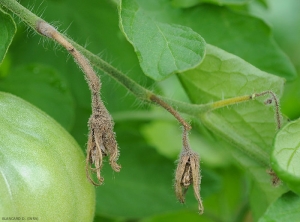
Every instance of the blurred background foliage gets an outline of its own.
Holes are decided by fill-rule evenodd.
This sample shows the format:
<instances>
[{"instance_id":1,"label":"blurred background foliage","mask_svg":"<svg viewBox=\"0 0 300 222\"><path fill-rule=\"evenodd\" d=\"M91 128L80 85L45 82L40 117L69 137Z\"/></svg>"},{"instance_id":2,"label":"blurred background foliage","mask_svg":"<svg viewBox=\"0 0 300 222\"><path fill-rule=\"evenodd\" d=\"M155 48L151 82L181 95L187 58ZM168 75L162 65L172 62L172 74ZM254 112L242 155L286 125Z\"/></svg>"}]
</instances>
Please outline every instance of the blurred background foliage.
<instances>
[{"instance_id":1,"label":"blurred background foliage","mask_svg":"<svg viewBox=\"0 0 300 222\"><path fill-rule=\"evenodd\" d=\"M173 179L176 160L181 148L181 132L179 124L167 113L159 108L143 104L107 75L99 72L103 83L102 96L115 121L115 129L121 152L120 162L122 166L121 173L113 173L106 163L104 167L105 184L97 188L97 201L95 221L129 221L154 222L177 221L198 221L203 222L218 221L223 222L258 221L274 198L265 195L263 185L252 181L247 173L237 165L225 148L231 146L215 137L197 121L193 121L194 130L191 135L192 147L200 153L202 174L201 194L205 204L205 215L197 216L197 204L190 189L185 204L181 205L176 199L173 189ZM19 22L16 36L0 69L0 90L10 92L23 98L45 111L67 129L74 137L85 152L88 131L87 122L91 112L89 91L83 75L71 58L62 48L28 30L24 24ZM100 56L144 86L166 96L184 101L190 101L175 75L161 82L155 82L143 74L133 49L121 32L118 25L118 11L114 1L104 0L73 1L69 0L56 0L38 1L22 0L21 3L54 25L60 30L65 30L68 36L94 53ZM300 54L300 13L300 4L299 0L215 1L188 0L170 1L174 6L187 10L197 7L200 9L213 7L215 11L228 11L233 19L249 14L259 17L271 27L275 40L297 70L298 75L297 79L287 81L281 107L283 113L291 119L300 117L300 92L299 88ZM221 21L212 19L206 22L208 35L203 34L207 42L218 43L226 49L226 35L217 36L219 31L213 28L219 26ZM248 33L254 36L261 33ZM263 66L265 62L257 61ZM240 31L246 33L246 28Z\"/></svg>"}]
</instances>

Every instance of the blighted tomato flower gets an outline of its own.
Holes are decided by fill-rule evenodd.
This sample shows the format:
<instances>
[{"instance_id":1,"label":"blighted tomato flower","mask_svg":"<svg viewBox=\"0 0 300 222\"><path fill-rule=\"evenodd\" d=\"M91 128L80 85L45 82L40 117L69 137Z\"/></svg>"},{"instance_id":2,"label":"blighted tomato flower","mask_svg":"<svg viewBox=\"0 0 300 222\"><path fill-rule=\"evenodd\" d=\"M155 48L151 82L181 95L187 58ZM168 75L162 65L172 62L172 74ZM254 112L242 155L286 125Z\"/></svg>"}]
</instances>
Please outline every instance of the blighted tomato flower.
<instances>
[{"instance_id":1,"label":"blighted tomato flower","mask_svg":"<svg viewBox=\"0 0 300 222\"><path fill-rule=\"evenodd\" d=\"M73 56L75 61L83 71L91 92L92 98L92 114L89 120L89 134L87 152L86 164L87 178L95 185L99 185L104 181L100 174L100 170L102 168L103 156L109 156L110 164L115 171L120 171L120 166L116 162L119 155L118 147L113 130L113 122L111 117L103 103L100 96L101 82L88 59L83 56L81 52L76 49L72 44L51 25L42 20L38 20L36 25L37 32L54 40L60 44ZM98 181L98 183L94 182L90 174L92 172L96 172Z\"/></svg>"},{"instance_id":2,"label":"blighted tomato flower","mask_svg":"<svg viewBox=\"0 0 300 222\"><path fill-rule=\"evenodd\" d=\"M198 202L198 206L199 214L203 214L204 209L200 195L200 188L201 178L200 174L199 155L191 150L188 143L187 138L187 134L184 130L183 141L184 147L179 159L175 175L175 192L178 199L181 203L185 203L185 195L190 185L194 186L193 187L195 197Z\"/></svg>"},{"instance_id":3,"label":"blighted tomato flower","mask_svg":"<svg viewBox=\"0 0 300 222\"><path fill-rule=\"evenodd\" d=\"M92 114L89 120L88 127L89 125L89 137L87 147L87 151L86 168L88 179L95 185L101 185L104 180L100 173L103 163L103 156L109 156L109 162L111 166L114 171L119 172L121 167L117 162L119 155L118 145L115 138L115 134L113 131L113 122L111 117L106 108L100 99L99 95L95 94L92 98L92 102L93 106ZM94 182L91 177L91 173L95 172L97 176L98 182Z\"/></svg>"}]
</instances>

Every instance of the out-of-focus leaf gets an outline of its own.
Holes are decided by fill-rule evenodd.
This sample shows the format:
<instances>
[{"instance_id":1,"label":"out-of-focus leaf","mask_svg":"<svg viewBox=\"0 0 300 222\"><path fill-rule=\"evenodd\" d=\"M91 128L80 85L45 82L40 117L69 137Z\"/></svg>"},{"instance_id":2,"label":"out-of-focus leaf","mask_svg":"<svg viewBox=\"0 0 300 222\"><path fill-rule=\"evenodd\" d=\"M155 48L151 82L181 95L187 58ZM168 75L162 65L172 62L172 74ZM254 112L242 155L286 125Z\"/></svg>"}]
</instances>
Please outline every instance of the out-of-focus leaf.
<instances>
[{"instance_id":1,"label":"out-of-focus leaf","mask_svg":"<svg viewBox=\"0 0 300 222\"><path fill-rule=\"evenodd\" d=\"M123 0L119 8L120 20L120 26L128 40L134 47L140 62L141 67L146 75L156 80L161 80L172 74L188 70L200 64L205 54L205 42L201 36L188 27L174 24L170 24L162 22L155 16L151 13L153 2L149 1ZM158 1L155 5L159 5Z\"/></svg>"},{"instance_id":2,"label":"out-of-focus leaf","mask_svg":"<svg viewBox=\"0 0 300 222\"><path fill-rule=\"evenodd\" d=\"M290 118L288 119L294 120L300 117L300 93L299 89L300 81L300 77L298 77L295 81L291 82L288 82L285 86L285 90L283 96L281 100L281 111L286 115Z\"/></svg>"},{"instance_id":3,"label":"out-of-focus leaf","mask_svg":"<svg viewBox=\"0 0 300 222\"><path fill-rule=\"evenodd\" d=\"M0 79L4 78L7 74L8 76L9 71L11 67L11 62L12 62L10 57L8 53L8 56L6 53L6 55L2 62L0 66Z\"/></svg>"},{"instance_id":4,"label":"out-of-focus leaf","mask_svg":"<svg viewBox=\"0 0 300 222\"><path fill-rule=\"evenodd\" d=\"M279 198L272 204L269 207L266 212L259 220L259 222L280 222L284 221L293 222L298 222L300 217L300 197L292 192L288 192L283 195Z\"/></svg>"},{"instance_id":5,"label":"out-of-focus leaf","mask_svg":"<svg viewBox=\"0 0 300 222\"><path fill-rule=\"evenodd\" d=\"M300 25L299 27L300 17L299 13L300 7L300 2L297 0L284 1L278 0L267 1L267 0L261 0L258 2L265 2L260 4L265 4L267 3L270 7L263 7L255 1L252 2L254 3L249 5L252 6L249 8L251 13L260 17L267 21L271 26L274 34L274 38L282 49L288 56L292 62L296 67L299 71L300 65L299 57L300 55L300 42L298 41L300 37Z\"/></svg>"},{"instance_id":6,"label":"out-of-focus leaf","mask_svg":"<svg viewBox=\"0 0 300 222\"><path fill-rule=\"evenodd\" d=\"M227 169L222 168L218 170L218 173L221 177L222 184L221 188L218 192L204 200L205 211L207 215L212 217L212 221L216 220L217 217L221 221L234 221L237 213L243 208L248 208L247 203L247 196L246 192L247 188L245 179L242 172L237 169L232 167Z\"/></svg>"},{"instance_id":7,"label":"out-of-focus leaf","mask_svg":"<svg viewBox=\"0 0 300 222\"><path fill-rule=\"evenodd\" d=\"M274 148L272 152L271 159L271 165L274 170L277 174L292 190L298 194L300 194L300 160L300 145L299 141L300 135L300 119L289 123L278 132L274 141Z\"/></svg>"},{"instance_id":8,"label":"out-of-focus leaf","mask_svg":"<svg viewBox=\"0 0 300 222\"><path fill-rule=\"evenodd\" d=\"M300 62L299 58L300 56L300 28L299 24L300 20L300 1L295 0L287 1L276 0L268 1L269 6L267 10L259 5L254 1L250 8L252 13L261 17L269 23L272 27L274 33L274 37L277 42L282 49L288 56L292 62L295 66L299 74ZM287 82L283 96L281 99L281 111L291 119L296 119L300 117L300 93L299 89L300 81L299 75L297 80L292 82Z\"/></svg>"},{"instance_id":9,"label":"out-of-focus leaf","mask_svg":"<svg viewBox=\"0 0 300 222\"><path fill-rule=\"evenodd\" d=\"M184 221L191 222L212 222L211 218L205 214L200 216L199 215L197 212L187 211L179 211L177 212L164 214L155 216L141 220L141 222L165 222L169 221L176 222L180 222Z\"/></svg>"},{"instance_id":10,"label":"out-of-focus leaf","mask_svg":"<svg viewBox=\"0 0 300 222\"><path fill-rule=\"evenodd\" d=\"M65 79L60 76L55 69L37 64L31 64L33 65L21 66L11 70L10 74L4 78L0 80L0 90L14 94L30 102L51 116L68 130L72 127L74 119L74 102L68 85Z\"/></svg>"},{"instance_id":11,"label":"out-of-focus leaf","mask_svg":"<svg viewBox=\"0 0 300 222\"><path fill-rule=\"evenodd\" d=\"M200 34L204 38L207 43L214 45L223 49L242 58L248 62L262 70L285 78L289 80L294 79L297 75L294 67L291 62L278 46L273 37L270 27L260 19L246 14L242 14L232 11L227 8L204 4L186 11L179 24L187 25Z\"/></svg>"},{"instance_id":12,"label":"out-of-focus leaf","mask_svg":"<svg viewBox=\"0 0 300 222\"><path fill-rule=\"evenodd\" d=\"M255 179L252 183L252 184L249 195L249 199L253 220L254 221L258 221L258 220L265 212L270 204L271 204L284 193L288 191L288 189L286 186L274 187L271 183L271 177L266 175L266 171L260 168L261 167L256 167L248 164L249 168L251 169L252 173L255 177Z\"/></svg>"},{"instance_id":13,"label":"out-of-focus leaf","mask_svg":"<svg viewBox=\"0 0 300 222\"><path fill-rule=\"evenodd\" d=\"M219 176L220 174L222 187L215 193L204 199L204 203L205 209L204 214L200 216L195 212L185 210L185 211L180 210L172 213L169 212L165 214L158 215L144 219L142 222L159 222L170 221L175 222L179 221L198 222L215 222L216 220L225 221L234 221L235 214L237 214L241 207L246 207L240 204L247 204L246 200L246 195L245 191L247 188L243 177L241 177L241 173L237 170L232 168L230 168L226 170L219 170L218 172ZM205 177L202 179L205 180ZM205 187L202 189L206 189Z\"/></svg>"},{"instance_id":14,"label":"out-of-focus leaf","mask_svg":"<svg viewBox=\"0 0 300 222\"><path fill-rule=\"evenodd\" d=\"M180 7L185 8L192 7L199 4L204 3L209 3L219 5L243 5L248 3L253 0L172 0L172 4L176 7Z\"/></svg>"},{"instance_id":15,"label":"out-of-focus leaf","mask_svg":"<svg viewBox=\"0 0 300 222\"><path fill-rule=\"evenodd\" d=\"M16 27L15 23L10 15L6 13L1 9L0 10L0 34L1 32L0 41L0 64L1 64L4 58L11 43L16 31Z\"/></svg>"}]
</instances>

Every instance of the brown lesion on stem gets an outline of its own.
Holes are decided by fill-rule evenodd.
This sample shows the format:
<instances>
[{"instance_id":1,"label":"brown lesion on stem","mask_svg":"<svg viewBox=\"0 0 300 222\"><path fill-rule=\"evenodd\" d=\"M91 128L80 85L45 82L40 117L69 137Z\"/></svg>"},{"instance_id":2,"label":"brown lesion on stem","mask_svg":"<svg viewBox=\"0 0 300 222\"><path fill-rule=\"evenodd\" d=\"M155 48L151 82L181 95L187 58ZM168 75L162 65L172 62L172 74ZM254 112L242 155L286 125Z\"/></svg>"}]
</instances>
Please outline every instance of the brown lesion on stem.
<instances>
[{"instance_id":1,"label":"brown lesion on stem","mask_svg":"<svg viewBox=\"0 0 300 222\"><path fill-rule=\"evenodd\" d=\"M111 166L114 171L119 172L121 167L117 162L119 155L118 145L115 138L115 134L113 131L114 123L108 111L102 101L100 95L101 83L99 78L89 62L74 46L51 25L40 19L36 24L36 30L41 34L54 40L65 48L70 53L85 75L85 78L90 88L92 100L92 114L88 121L89 133L87 147L86 167L87 177L92 184L97 185L101 185L104 179L101 176L101 170L103 163L103 156L109 156L109 161ZM97 178L97 183L93 179L90 173L95 173Z\"/></svg>"}]
</instances>

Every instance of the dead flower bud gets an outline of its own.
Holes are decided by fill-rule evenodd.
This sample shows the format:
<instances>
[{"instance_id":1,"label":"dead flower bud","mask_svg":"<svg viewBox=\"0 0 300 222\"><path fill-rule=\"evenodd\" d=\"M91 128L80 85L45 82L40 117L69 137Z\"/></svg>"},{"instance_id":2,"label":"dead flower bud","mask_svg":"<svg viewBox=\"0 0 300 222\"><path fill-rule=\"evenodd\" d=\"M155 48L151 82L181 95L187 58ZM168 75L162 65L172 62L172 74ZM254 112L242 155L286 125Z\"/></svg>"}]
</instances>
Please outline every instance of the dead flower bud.
<instances>
[{"instance_id":1,"label":"dead flower bud","mask_svg":"<svg viewBox=\"0 0 300 222\"><path fill-rule=\"evenodd\" d=\"M111 117L103 103L98 101L97 103L97 107L93 107L93 112L89 120L88 127L89 125L89 137L87 147L87 152L86 167L88 179L95 185L101 185L104 179L100 174L103 162L103 156L109 156L109 161L111 166L114 171L119 172L121 167L117 162L119 155L118 145L115 138L115 134L113 131L113 122ZM96 173L98 181L98 183L94 182L89 172Z\"/></svg>"},{"instance_id":2,"label":"dead flower bud","mask_svg":"<svg viewBox=\"0 0 300 222\"><path fill-rule=\"evenodd\" d=\"M175 192L178 199L181 203L185 203L185 195L188 188L192 183L193 187L194 193L196 199L198 203L199 214L203 214L204 209L200 195L200 187L201 179L200 172L199 159L199 155L195 153L191 150L184 150L181 154L178 163L175 176Z\"/></svg>"}]
</instances>

